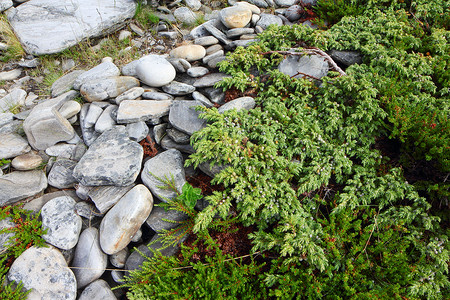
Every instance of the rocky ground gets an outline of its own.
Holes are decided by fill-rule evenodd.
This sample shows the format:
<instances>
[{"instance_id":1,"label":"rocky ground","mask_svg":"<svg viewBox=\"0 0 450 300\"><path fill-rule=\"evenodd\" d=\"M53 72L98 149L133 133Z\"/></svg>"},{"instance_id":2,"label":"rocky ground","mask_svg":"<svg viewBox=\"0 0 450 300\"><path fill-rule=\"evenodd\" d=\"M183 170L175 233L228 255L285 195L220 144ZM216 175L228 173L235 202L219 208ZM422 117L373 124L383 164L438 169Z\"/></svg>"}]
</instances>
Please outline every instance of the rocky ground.
<instances>
[{"instance_id":1,"label":"rocky ground","mask_svg":"<svg viewBox=\"0 0 450 300\"><path fill-rule=\"evenodd\" d=\"M148 247L159 248L159 243L148 246L149 242L157 240L162 230L171 228L175 225L162 219L182 220L186 215L173 211L167 212L154 204L177 197L175 192L162 189L159 178L172 177L179 192L188 177L203 173L213 176L215 172L206 164L198 170L184 167L184 159L195 150L189 143L192 134L207 125L199 116L196 106L218 107L220 113L230 109L251 109L256 105L253 97L225 97L225 93L213 85L228 75L219 72L216 65L225 59L226 52L250 43L271 24L286 25L301 21L311 27L310 17L296 0L253 0L246 2L229 1L227 8L212 10L223 3L203 3L197 0L178 1L171 3L152 3L161 21L153 32L145 31L127 20L135 15L136 3L132 0L116 0L113 7L105 0L97 7L89 1L56 1L40 0L20 1L0 0L0 10L5 10L9 21L29 55L23 61L4 63L0 77L0 160L9 160L0 169L0 206L19 204L36 212L41 211L42 222L48 233L44 237L50 248L29 248L13 264L8 274L8 280L22 280L26 288L33 289L29 299L114 299L123 297L123 289L111 291L111 287L119 284L126 271L138 268L144 259L137 251L130 251L134 246L149 257L153 254ZM60 61L64 75L53 83L50 97L38 96L36 88L43 79L29 75L40 64L38 55L54 53L76 44L79 40L117 30L121 28L118 40L132 37L133 45L125 51L138 50L140 58L121 65L108 56L93 68L81 69L71 60ZM320 55L302 56L288 56L279 67L280 71L293 76L323 77L328 73L329 63ZM360 57L350 52L329 53L335 60L345 64L356 63ZM163 255L174 255L177 251L176 246L163 249ZM192 30L180 29L167 23L190 24ZM207 21L194 28L200 12ZM103 47L101 40L95 47ZM61 11L64 6L72 8Z\"/></svg>"}]
</instances>

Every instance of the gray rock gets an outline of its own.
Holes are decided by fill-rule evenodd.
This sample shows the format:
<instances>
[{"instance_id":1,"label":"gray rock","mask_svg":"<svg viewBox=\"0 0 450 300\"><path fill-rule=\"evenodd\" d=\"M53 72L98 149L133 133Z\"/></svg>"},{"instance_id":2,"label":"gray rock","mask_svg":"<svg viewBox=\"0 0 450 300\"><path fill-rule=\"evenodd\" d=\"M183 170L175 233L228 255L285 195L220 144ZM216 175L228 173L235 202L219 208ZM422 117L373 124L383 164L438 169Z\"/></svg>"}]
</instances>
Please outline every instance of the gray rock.
<instances>
[{"instance_id":1,"label":"gray rock","mask_svg":"<svg viewBox=\"0 0 450 300\"><path fill-rule=\"evenodd\" d=\"M115 296L107 282L101 279L98 279L87 286L83 291L79 297L78 300L117 300L116 296Z\"/></svg>"},{"instance_id":2,"label":"gray rock","mask_svg":"<svg viewBox=\"0 0 450 300\"><path fill-rule=\"evenodd\" d=\"M224 52L223 50L219 50L219 51L213 53L209 55L204 57L202 61L204 63L202 64L207 64L212 60L216 59L216 58L224 56ZM231 45L235 43L236 42L233 42L228 45Z\"/></svg>"},{"instance_id":3,"label":"gray rock","mask_svg":"<svg viewBox=\"0 0 450 300\"><path fill-rule=\"evenodd\" d=\"M81 105L80 103L76 101L71 100L66 102L65 102L58 111L60 111L59 112L63 118L68 119L75 116L79 113L81 109Z\"/></svg>"},{"instance_id":4,"label":"gray rock","mask_svg":"<svg viewBox=\"0 0 450 300\"><path fill-rule=\"evenodd\" d=\"M139 60L135 60L123 66L121 70L123 75L126 76L137 76L136 70L136 66L140 63Z\"/></svg>"},{"instance_id":5,"label":"gray rock","mask_svg":"<svg viewBox=\"0 0 450 300\"><path fill-rule=\"evenodd\" d=\"M252 11L248 8L239 4L238 6L233 6L224 8L219 12L219 17L221 21L226 27L231 29L234 28L241 28L246 26L250 22L252 15Z\"/></svg>"},{"instance_id":6,"label":"gray rock","mask_svg":"<svg viewBox=\"0 0 450 300\"><path fill-rule=\"evenodd\" d=\"M197 78L195 77L200 77L207 74L210 71L207 68L203 67L192 67L187 70L187 74L192 77Z\"/></svg>"},{"instance_id":7,"label":"gray rock","mask_svg":"<svg viewBox=\"0 0 450 300\"><path fill-rule=\"evenodd\" d=\"M0 127L0 134L11 133L15 133L22 132L23 126L23 121L19 120L13 120L7 124Z\"/></svg>"},{"instance_id":8,"label":"gray rock","mask_svg":"<svg viewBox=\"0 0 450 300\"><path fill-rule=\"evenodd\" d=\"M187 219L188 217L187 215L181 212L174 210L167 210L167 211L163 208L158 206L154 206L152 211L148 218L147 217L146 223L151 229L158 233L162 233L165 230L170 230L180 225L180 224L176 222L181 222Z\"/></svg>"},{"instance_id":9,"label":"gray rock","mask_svg":"<svg viewBox=\"0 0 450 300\"><path fill-rule=\"evenodd\" d=\"M199 0L184 0L184 3L185 1L187 7L188 7L194 11L196 11L200 9L202 5L201 1Z\"/></svg>"},{"instance_id":10,"label":"gray rock","mask_svg":"<svg viewBox=\"0 0 450 300\"><path fill-rule=\"evenodd\" d=\"M195 91L195 87L191 85L184 83L176 81L172 81L171 83L162 87L163 91L172 95L177 96L181 96L185 95L190 94Z\"/></svg>"},{"instance_id":11,"label":"gray rock","mask_svg":"<svg viewBox=\"0 0 450 300\"><path fill-rule=\"evenodd\" d=\"M200 102L205 106L209 108L215 105L207 98L207 97L200 93L196 91L192 94L192 98L193 96L194 100L196 100Z\"/></svg>"},{"instance_id":12,"label":"gray rock","mask_svg":"<svg viewBox=\"0 0 450 300\"><path fill-rule=\"evenodd\" d=\"M103 113L103 109L96 103L94 103L89 106L89 109L84 119L83 125L86 127L93 127L96 123L98 119L101 115Z\"/></svg>"},{"instance_id":13,"label":"gray rock","mask_svg":"<svg viewBox=\"0 0 450 300\"><path fill-rule=\"evenodd\" d=\"M112 128L116 123L114 119L112 118L112 114L119 108L115 105L111 105L104 109L102 113L98 119L95 125L95 131L101 133L102 133Z\"/></svg>"},{"instance_id":14,"label":"gray rock","mask_svg":"<svg viewBox=\"0 0 450 300\"><path fill-rule=\"evenodd\" d=\"M135 1L131 0L116 0L113 5L107 0L92 1L76 0L63 0L59 1L45 0L32 0L15 8L7 11L7 18L26 52L30 54L37 55L56 53L72 46L87 38L100 36L113 32L124 23L126 19L133 17L136 7ZM49 16L44 19L43 16Z\"/></svg>"},{"instance_id":15,"label":"gray rock","mask_svg":"<svg viewBox=\"0 0 450 300\"><path fill-rule=\"evenodd\" d=\"M203 92L211 101L212 102L218 104L224 104L225 95L222 89L221 88L217 88L209 87L204 89L203 88Z\"/></svg>"},{"instance_id":16,"label":"gray rock","mask_svg":"<svg viewBox=\"0 0 450 300\"><path fill-rule=\"evenodd\" d=\"M199 169L210 177L213 178L219 173L227 167L228 166L214 165L213 165L207 162L206 162L199 165Z\"/></svg>"},{"instance_id":17,"label":"gray rock","mask_svg":"<svg viewBox=\"0 0 450 300\"><path fill-rule=\"evenodd\" d=\"M108 259L106 254L101 249L99 241L99 230L93 227L89 227L82 232L75 250L74 259L73 257L72 266L74 267L73 272L77 280L77 287L82 288L99 278L104 272L106 268Z\"/></svg>"},{"instance_id":18,"label":"gray rock","mask_svg":"<svg viewBox=\"0 0 450 300\"><path fill-rule=\"evenodd\" d=\"M42 227L48 231L42 237L49 243L61 249L70 250L77 244L81 230L82 222L81 217L75 212L75 200L68 196L63 196L52 199L43 206L41 211L42 223Z\"/></svg>"},{"instance_id":19,"label":"gray rock","mask_svg":"<svg viewBox=\"0 0 450 300\"><path fill-rule=\"evenodd\" d=\"M197 20L197 16L196 15L192 10L187 7L180 7L176 9L175 9L173 13L174 16L177 21L184 24L191 25L195 24Z\"/></svg>"},{"instance_id":20,"label":"gray rock","mask_svg":"<svg viewBox=\"0 0 450 300\"><path fill-rule=\"evenodd\" d=\"M144 89L141 87L134 87L123 93L115 98L115 102L118 106L123 100L134 100L141 96L144 93Z\"/></svg>"},{"instance_id":21,"label":"gray rock","mask_svg":"<svg viewBox=\"0 0 450 300\"><path fill-rule=\"evenodd\" d=\"M115 76L102 79L93 80L89 82L83 84L80 88L80 92L87 101L91 102L96 101L100 101L105 100L110 98L114 98L126 91L132 88L139 86L139 82L136 78L129 76Z\"/></svg>"},{"instance_id":22,"label":"gray rock","mask_svg":"<svg viewBox=\"0 0 450 300\"><path fill-rule=\"evenodd\" d=\"M160 87L169 83L175 78L176 74L175 68L162 56L156 55L149 55L139 59L139 63L136 64L135 69L136 74L141 81L151 87Z\"/></svg>"},{"instance_id":23,"label":"gray rock","mask_svg":"<svg viewBox=\"0 0 450 300\"><path fill-rule=\"evenodd\" d=\"M193 85L197 88L210 87L214 86L214 84L220 81L224 78L228 77L232 77L231 76L223 73L211 73L209 74L204 76L196 80Z\"/></svg>"},{"instance_id":24,"label":"gray rock","mask_svg":"<svg viewBox=\"0 0 450 300\"><path fill-rule=\"evenodd\" d=\"M328 64L323 57L317 55L299 56L289 55L279 64L278 70L284 74L288 75L295 78L301 78L306 76L302 74L305 74L319 79L324 76L327 75L329 67ZM299 75L299 72L304 73Z\"/></svg>"},{"instance_id":25,"label":"gray rock","mask_svg":"<svg viewBox=\"0 0 450 300\"><path fill-rule=\"evenodd\" d=\"M17 88L18 89L13 89L10 93L0 99L0 112L7 112L10 110L18 107L24 105L27 93L23 89Z\"/></svg>"},{"instance_id":26,"label":"gray rock","mask_svg":"<svg viewBox=\"0 0 450 300\"><path fill-rule=\"evenodd\" d=\"M237 111L244 110L248 110L254 108L256 104L255 100L251 97L240 97L226 103L220 107L219 106L218 112L220 113L224 113L224 112L229 110L236 109Z\"/></svg>"},{"instance_id":27,"label":"gray rock","mask_svg":"<svg viewBox=\"0 0 450 300\"><path fill-rule=\"evenodd\" d=\"M117 66L113 62L105 61L93 68L79 75L73 84L73 89L79 90L82 85L86 83L89 83L95 80L107 78L107 77L118 76L120 75L120 71Z\"/></svg>"},{"instance_id":28,"label":"gray rock","mask_svg":"<svg viewBox=\"0 0 450 300\"><path fill-rule=\"evenodd\" d=\"M118 126L103 133L90 147L78 163L73 171L73 175L81 184L89 186L113 185L120 186L126 186L132 184L138 176L143 156L143 150L141 145L129 139L123 126Z\"/></svg>"},{"instance_id":29,"label":"gray rock","mask_svg":"<svg viewBox=\"0 0 450 300\"><path fill-rule=\"evenodd\" d=\"M200 112L195 110L197 106L204 106L201 102L196 101L184 100L179 100L174 102L170 110L169 117L169 121L172 125L174 127L181 131L186 133L190 135L206 126L206 121L199 118Z\"/></svg>"},{"instance_id":30,"label":"gray rock","mask_svg":"<svg viewBox=\"0 0 450 300\"><path fill-rule=\"evenodd\" d=\"M140 121L145 121L153 119L159 118L168 114L173 101L174 100L126 100L122 101L119 107L117 115L117 122L120 124L125 124L132 123Z\"/></svg>"},{"instance_id":31,"label":"gray rock","mask_svg":"<svg viewBox=\"0 0 450 300\"><path fill-rule=\"evenodd\" d=\"M22 69L15 69L8 71L0 72L0 81L11 81L16 79L19 78L22 72Z\"/></svg>"},{"instance_id":32,"label":"gray rock","mask_svg":"<svg viewBox=\"0 0 450 300\"><path fill-rule=\"evenodd\" d=\"M160 143L162 139L166 134L166 131L168 124L166 123L162 124L160 124L153 127L153 130L154 140L157 144L161 144Z\"/></svg>"},{"instance_id":33,"label":"gray rock","mask_svg":"<svg viewBox=\"0 0 450 300\"><path fill-rule=\"evenodd\" d=\"M2 12L13 6L13 1L11 0L0 0L0 12Z\"/></svg>"},{"instance_id":34,"label":"gray rock","mask_svg":"<svg viewBox=\"0 0 450 300\"><path fill-rule=\"evenodd\" d=\"M16 170L21 171L25 171L32 170L40 166L42 166L41 165L43 161L42 157L38 155L34 152L30 152L16 157L11 161L11 166Z\"/></svg>"},{"instance_id":35,"label":"gray rock","mask_svg":"<svg viewBox=\"0 0 450 300\"><path fill-rule=\"evenodd\" d=\"M185 134L185 133L175 129L176 128L171 128L166 130L167 134L175 143L182 144L189 144L190 140L190 136L187 134Z\"/></svg>"},{"instance_id":36,"label":"gray rock","mask_svg":"<svg viewBox=\"0 0 450 300\"><path fill-rule=\"evenodd\" d=\"M17 225L13 222L12 222L11 218L7 217L8 218L2 219L0 221L0 232L4 233L0 233L0 253L4 253L10 247L7 247L11 244L10 242L10 238L14 237L16 233L12 232L6 232L7 229L11 229L15 227Z\"/></svg>"},{"instance_id":37,"label":"gray rock","mask_svg":"<svg viewBox=\"0 0 450 300\"><path fill-rule=\"evenodd\" d=\"M220 42L219 41L217 38L216 38L212 36L203 36L205 37L200 37L195 39L194 42L194 44L203 46L207 46L214 45Z\"/></svg>"},{"instance_id":38,"label":"gray rock","mask_svg":"<svg viewBox=\"0 0 450 300\"><path fill-rule=\"evenodd\" d=\"M153 207L153 198L151 192L142 184L136 186L124 195L114 207L110 209L103 219L100 226L100 244L103 251L108 254L114 254L126 247L131 240L133 236L148 217Z\"/></svg>"},{"instance_id":39,"label":"gray rock","mask_svg":"<svg viewBox=\"0 0 450 300\"><path fill-rule=\"evenodd\" d=\"M268 8L269 6L267 2L263 0L248 0L248 2L260 8Z\"/></svg>"},{"instance_id":40,"label":"gray rock","mask_svg":"<svg viewBox=\"0 0 450 300\"><path fill-rule=\"evenodd\" d=\"M225 27L220 20L221 19L216 18L211 20L210 20L196 27L191 30L189 36L194 39L201 37L208 36L210 36L211 35L207 29L206 31L205 24L210 24L218 28L220 27L221 28L225 29Z\"/></svg>"},{"instance_id":41,"label":"gray rock","mask_svg":"<svg viewBox=\"0 0 450 300\"><path fill-rule=\"evenodd\" d=\"M93 187L88 190L87 195L92 201L101 214L105 213L112 207L130 190L134 187L134 185L124 186L125 187L117 186L105 186Z\"/></svg>"},{"instance_id":42,"label":"gray rock","mask_svg":"<svg viewBox=\"0 0 450 300\"><path fill-rule=\"evenodd\" d=\"M32 200L24 204L23 208L27 210L30 210L35 214L39 213L43 206L49 201L55 198L63 196L68 196L76 200L76 201L79 200L75 191L71 190L61 190L63 191L59 191L45 194L40 197L35 198Z\"/></svg>"},{"instance_id":43,"label":"gray rock","mask_svg":"<svg viewBox=\"0 0 450 300\"><path fill-rule=\"evenodd\" d=\"M284 11L284 15L289 21L293 22L299 20L303 15L305 11L304 10L300 5L292 5Z\"/></svg>"},{"instance_id":44,"label":"gray rock","mask_svg":"<svg viewBox=\"0 0 450 300\"><path fill-rule=\"evenodd\" d=\"M64 143L60 143L53 146L49 147L45 150L45 153L50 156L61 158L66 158L71 159L75 150L77 146L75 145L68 144Z\"/></svg>"},{"instance_id":45,"label":"gray rock","mask_svg":"<svg viewBox=\"0 0 450 300\"><path fill-rule=\"evenodd\" d=\"M257 26L259 26L265 30L268 27L273 24L280 26L284 25L283 24L283 22L281 18L277 16L271 14L267 14L263 13L261 16L260 20L257 22Z\"/></svg>"},{"instance_id":46,"label":"gray rock","mask_svg":"<svg viewBox=\"0 0 450 300\"><path fill-rule=\"evenodd\" d=\"M129 255L129 251L127 247L124 248L118 252L109 256L109 260L113 266L117 267L118 268L122 268L125 266L126 260ZM152 212L153 212L156 207L153 207Z\"/></svg>"},{"instance_id":47,"label":"gray rock","mask_svg":"<svg viewBox=\"0 0 450 300\"><path fill-rule=\"evenodd\" d=\"M48 184L59 189L71 188L78 182L72 175L77 162L69 159L60 159L55 162L52 167L48 175Z\"/></svg>"},{"instance_id":48,"label":"gray rock","mask_svg":"<svg viewBox=\"0 0 450 300\"><path fill-rule=\"evenodd\" d=\"M253 14L259 15L261 13L261 9L257 6L248 2L242 1L241 1L234 4L232 5L240 6L244 6L251 10Z\"/></svg>"},{"instance_id":49,"label":"gray rock","mask_svg":"<svg viewBox=\"0 0 450 300\"><path fill-rule=\"evenodd\" d=\"M203 26L209 33L215 37L222 43L226 45L232 42L231 40L227 38L225 34L212 24L212 23L207 22L203 24Z\"/></svg>"},{"instance_id":50,"label":"gray rock","mask_svg":"<svg viewBox=\"0 0 450 300\"><path fill-rule=\"evenodd\" d=\"M172 100L174 97L171 95L166 93L158 92L145 92L141 95L144 99L157 100Z\"/></svg>"},{"instance_id":51,"label":"gray rock","mask_svg":"<svg viewBox=\"0 0 450 300\"><path fill-rule=\"evenodd\" d=\"M5 175L0 176L0 206L10 205L28 197L33 196L37 194L42 192L47 186L47 179L45 173L41 170L35 170L33 171L17 171L9 173Z\"/></svg>"},{"instance_id":52,"label":"gray rock","mask_svg":"<svg viewBox=\"0 0 450 300\"><path fill-rule=\"evenodd\" d=\"M183 73L187 71L186 70L190 68L191 66L190 62L183 58L169 58L168 61L173 65L177 72ZM206 53L206 50L205 51Z\"/></svg>"},{"instance_id":53,"label":"gray rock","mask_svg":"<svg viewBox=\"0 0 450 300\"><path fill-rule=\"evenodd\" d=\"M13 121L14 114L10 112L6 112L4 113L0 113L0 127L1 127Z\"/></svg>"},{"instance_id":54,"label":"gray rock","mask_svg":"<svg viewBox=\"0 0 450 300\"><path fill-rule=\"evenodd\" d=\"M74 85L74 83L79 76L85 72L84 70L75 70L61 77L55 81L52 85L51 89L51 93L52 97L56 97L72 89Z\"/></svg>"},{"instance_id":55,"label":"gray rock","mask_svg":"<svg viewBox=\"0 0 450 300\"><path fill-rule=\"evenodd\" d=\"M143 121L138 121L140 122L131 123L126 125L126 129L129 137L132 140L139 142L145 138L148 134L149 132L149 128L145 122Z\"/></svg>"},{"instance_id":56,"label":"gray rock","mask_svg":"<svg viewBox=\"0 0 450 300\"><path fill-rule=\"evenodd\" d=\"M70 91L55 98L47 100L42 102L33 108L30 114L23 123L23 128L27 136L28 141L33 148L39 150L43 150L59 142L71 140L74 137L75 133L74 129L68 121L62 117L58 110L66 102L74 99L78 93L74 91Z\"/></svg>"},{"instance_id":57,"label":"gray rock","mask_svg":"<svg viewBox=\"0 0 450 300\"><path fill-rule=\"evenodd\" d=\"M181 152L175 149L171 149L158 154L154 157L148 160L145 164L141 174L141 178L144 184L151 190L153 195L165 202L176 197L178 195L174 191L160 188L164 184L161 180L173 178L177 190L181 193L182 187L186 182L185 175L185 171L183 165L184 161Z\"/></svg>"},{"instance_id":58,"label":"gray rock","mask_svg":"<svg viewBox=\"0 0 450 300\"><path fill-rule=\"evenodd\" d=\"M94 205L90 203L83 201L79 202L78 201L75 205L75 211L76 211L78 215L91 221L92 220L98 215L98 214Z\"/></svg>"},{"instance_id":59,"label":"gray rock","mask_svg":"<svg viewBox=\"0 0 450 300\"><path fill-rule=\"evenodd\" d=\"M223 48L221 45L217 44L211 46L206 49L206 55L209 55L213 53L224 49Z\"/></svg>"},{"instance_id":60,"label":"gray rock","mask_svg":"<svg viewBox=\"0 0 450 300\"><path fill-rule=\"evenodd\" d=\"M279 7L288 7L292 6L298 2L298 0L274 0L275 4Z\"/></svg>"},{"instance_id":61,"label":"gray rock","mask_svg":"<svg viewBox=\"0 0 450 300\"><path fill-rule=\"evenodd\" d=\"M329 51L329 54L333 60L346 66L349 66L353 64L361 64L362 62L362 54L357 51L346 51L333 50Z\"/></svg>"},{"instance_id":62,"label":"gray rock","mask_svg":"<svg viewBox=\"0 0 450 300\"><path fill-rule=\"evenodd\" d=\"M40 60L38 58L34 58L32 59L22 60L18 62L18 65L25 68L35 68L39 66L40 64Z\"/></svg>"},{"instance_id":63,"label":"gray rock","mask_svg":"<svg viewBox=\"0 0 450 300\"><path fill-rule=\"evenodd\" d=\"M7 276L10 281L22 282L25 289L32 289L33 299L71 300L76 300L77 286L75 277L73 273L68 267L63 255L56 249L52 247L45 247L39 248L35 247L31 247L21 254L12 264Z\"/></svg>"},{"instance_id":64,"label":"gray rock","mask_svg":"<svg viewBox=\"0 0 450 300\"><path fill-rule=\"evenodd\" d=\"M174 31L170 31L166 32L158 32L158 35L162 37L169 38L169 39L176 40L178 36L178 33Z\"/></svg>"},{"instance_id":65,"label":"gray rock","mask_svg":"<svg viewBox=\"0 0 450 300\"><path fill-rule=\"evenodd\" d=\"M195 153L195 149L189 144L183 144L177 143L167 136L165 136L161 139L160 143L161 147L165 150L175 149L181 151L181 152L190 154Z\"/></svg>"},{"instance_id":66,"label":"gray rock","mask_svg":"<svg viewBox=\"0 0 450 300\"><path fill-rule=\"evenodd\" d=\"M6 134L0 134L0 160L15 157L19 155L24 154L30 151L31 147L29 146L27 141L20 136L16 134L12 133L8 133Z\"/></svg>"},{"instance_id":67,"label":"gray rock","mask_svg":"<svg viewBox=\"0 0 450 300\"><path fill-rule=\"evenodd\" d=\"M227 31L227 37L230 38L236 38L242 35L248 34L252 34L254 33L254 29L252 28L235 28Z\"/></svg>"},{"instance_id":68,"label":"gray rock","mask_svg":"<svg viewBox=\"0 0 450 300\"><path fill-rule=\"evenodd\" d=\"M87 146L90 146L100 135L101 134L95 131L93 126L86 126L86 117L88 113L90 106L95 105L93 104L89 104L87 103L82 106L80 113L80 125L84 142Z\"/></svg>"}]
</instances>

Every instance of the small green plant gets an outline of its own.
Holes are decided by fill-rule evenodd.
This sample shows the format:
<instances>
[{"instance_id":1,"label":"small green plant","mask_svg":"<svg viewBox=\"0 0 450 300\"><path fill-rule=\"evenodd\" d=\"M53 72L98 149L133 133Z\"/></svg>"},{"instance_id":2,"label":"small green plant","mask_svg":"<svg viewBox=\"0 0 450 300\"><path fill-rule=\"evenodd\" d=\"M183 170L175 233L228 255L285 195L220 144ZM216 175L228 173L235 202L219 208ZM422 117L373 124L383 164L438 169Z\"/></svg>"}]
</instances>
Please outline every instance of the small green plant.
<instances>
[{"instance_id":1,"label":"small green plant","mask_svg":"<svg viewBox=\"0 0 450 300\"><path fill-rule=\"evenodd\" d=\"M194 209L195 206L198 200L199 200L203 197L201 193L201 189L192 187L192 185L186 182L183 186L182 188L182 192L178 197L178 199L182 200L186 206L190 208L190 209Z\"/></svg>"},{"instance_id":2,"label":"small green plant","mask_svg":"<svg viewBox=\"0 0 450 300\"><path fill-rule=\"evenodd\" d=\"M1 167L10 163L11 163L11 160L5 159L1 159L0 162L0 167Z\"/></svg>"},{"instance_id":3,"label":"small green plant","mask_svg":"<svg viewBox=\"0 0 450 300\"><path fill-rule=\"evenodd\" d=\"M22 46L10 26L5 15L0 13L0 37L6 44L8 48L4 53L0 54L0 61L5 62L16 59L19 59L25 56L25 52Z\"/></svg>"}]
</instances>

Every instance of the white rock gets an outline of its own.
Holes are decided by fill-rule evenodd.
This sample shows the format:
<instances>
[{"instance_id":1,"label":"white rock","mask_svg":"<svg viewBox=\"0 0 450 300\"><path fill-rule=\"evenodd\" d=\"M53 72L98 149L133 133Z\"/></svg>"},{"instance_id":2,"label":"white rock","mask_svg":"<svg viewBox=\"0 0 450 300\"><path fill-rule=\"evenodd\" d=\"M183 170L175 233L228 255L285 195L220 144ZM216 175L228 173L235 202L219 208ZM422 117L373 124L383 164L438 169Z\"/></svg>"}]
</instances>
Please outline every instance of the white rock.
<instances>
[{"instance_id":1,"label":"white rock","mask_svg":"<svg viewBox=\"0 0 450 300\"><path fill-rule=\"evenodd\" d=\"M226 27L231 29L234 28L241 28L246 26L250 21L252 16L252 12L248 7L242 6L234 6L225 8L221 10L219 15L221 21Z\"/></svg>"},{"instance_id":2,"label":"white rock","mask_svg":"<svg viewBox=\"0 0 450 300\"><path fill-rule=\"evenodd\" d=\"M155 55L149 55L140 59L138 64L136 65L135 70L138 77L141 81L151 87L160 87L169 83L175 78L176 74L175 68L163 56Z\"/></svg>"},{"instance_id":3,"label":"white rock","mask_svg":"<svg viewBox=\"0 0 450 300\"><path fill-rule=\"evenodd\" d=\"M125 124L132 123L140 121L145 121L162 117L169 114L169 111L172 104L173 100L126 100L121 102L118 110L117 117L117 122L120 124Z\"/></svg>"},{"instance_id":4,"label":"white rock","mask_svg":"<svg viewBox=\"0 0 450 300\"><path fill-rule=\"evenodd\" d=\"M98 279L87 286L83 291L78 299L79 300L117 300L116 296L115 296L107 282L101 279Z\"/></svg>"},{"instance_id":5,"label":"white rock","mask_svg":"<svg viewBox=\"0 0 450 300\"><path fill-rule=\"evenodd\" d=\"M26 140L17 134L11 133L7 133L5 134L0 134L0 160L3 159L12 158L25 153L30 152L31 148Z\"/></svg>"}]
</instances>

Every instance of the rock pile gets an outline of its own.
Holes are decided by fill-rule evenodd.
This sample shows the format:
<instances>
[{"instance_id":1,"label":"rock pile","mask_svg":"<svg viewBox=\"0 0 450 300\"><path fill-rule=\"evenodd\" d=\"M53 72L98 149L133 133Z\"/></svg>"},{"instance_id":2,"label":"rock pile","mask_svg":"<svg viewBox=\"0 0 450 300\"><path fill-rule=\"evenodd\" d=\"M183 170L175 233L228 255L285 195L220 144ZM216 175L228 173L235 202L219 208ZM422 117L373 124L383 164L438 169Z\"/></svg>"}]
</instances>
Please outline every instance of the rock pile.
<instances>
[{"instance_id":1,"label":"rock pile","mask_svg":"<svg viewBox=\"0 0 450 300\"><path fill-rule=\"evenodd\" d=\"M13 160L0 168L0 206L9 205L24 201L24 208L42 212L42 222L48 233L43 237L51 247L42 249L31 247L15 261L8 274L8 280L22 280L25 287L33 289L32 296L44 299L76 299L78 289L79 299L114 299L121 296L119 289L112 293L109 284L120 283L124 271L139 268L144 259L137 251L130 254L131 247L136 247L147 256L153 255L149 248L158 249L161 245L157 240L161 231L173 228L174 224L163 220L182 220L187 217L183 213L165 211L153 204L175 198L176 192L161 188L160 178L173 177L175 186L180 193L187 176L200 171L184 168L184 158L195 151L190 144L190 135L208 125L194 108L199 106L218 107L220 113L233 109L250 109L256 106L252 97L241 97L225 103L223 91L213 85L228 76L216 70L217 64L226 58L225 52L250 43L256 39L256 34L271 25L289 22L285 17L262 13L260 7L274 6L271 0L251 0L252 4L241 1L216 13L216 17L193 29L186 37L191 43L174 48L168 55L149 54L120 68L109 58L104 58L101 64L89 70L75 70L58 79L52 86L51 99L42 100L15 85L8 91L0 91L0 159ZM65 41L51 42L51 47L25 40L30 37L20 34L40 19L46 27L51 18L32 18L22 21L28 15L37 16L35 12L29 13L31 4L47 5L49 0L32 0L7 12L14 28L29 53L38 54L55 52L84 37L88 29L84 27L77 29ZM280 72L309 74L315 77L326 76L329 66L322 57L313 55L308 58L289 57L279 66ZM125 19L134 13L134 3L130 0L116 0L116 6L102 6L101 15L108 16L110 10L122 10ZM161 149L156 156L144 158L142 142L155 142ZM63 14L58 8L67 1L59 1L53 10L52 26L59 28L59 19ZM189 12L198 10L201 4L198 0L185 1ZM74 18L85 9L71 0L75 8L69 15ZM295 5L295 1L279 0L274 3L282 7ZM178 247L170 247L163 250L163 255L174 255ZM169 37L173 35L163 25L158 33ZM81 22L82 26L92 27L115 26ZM26 109L15 114L10 111L19 106ZM0 9L7 7L9 1L0 1ZM178 7L173 14L177 19L181 13ZM109 1L103 0L85 6L96 5ZM107 266L117 270L104 273ZM211 175L208 165L203 171ZM11 226L3 222L0 226Z\"/></svg>"}]
</instances>

